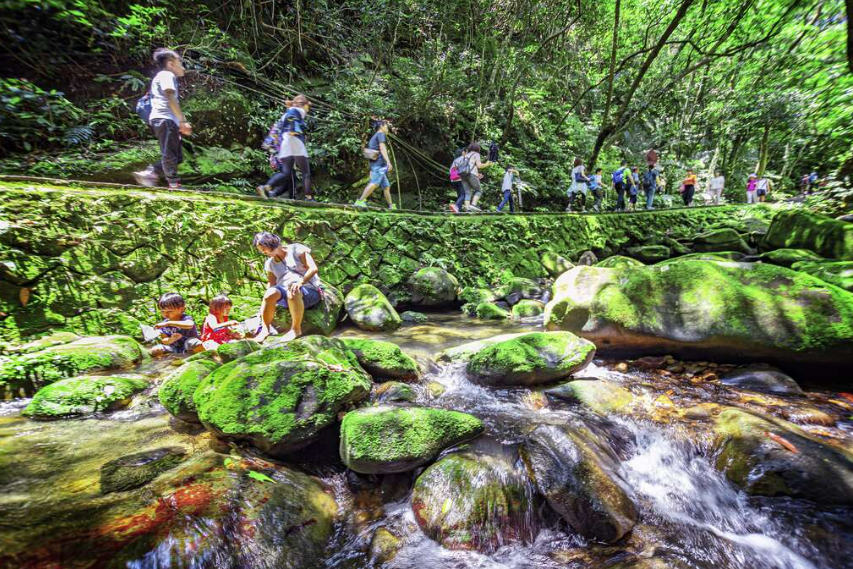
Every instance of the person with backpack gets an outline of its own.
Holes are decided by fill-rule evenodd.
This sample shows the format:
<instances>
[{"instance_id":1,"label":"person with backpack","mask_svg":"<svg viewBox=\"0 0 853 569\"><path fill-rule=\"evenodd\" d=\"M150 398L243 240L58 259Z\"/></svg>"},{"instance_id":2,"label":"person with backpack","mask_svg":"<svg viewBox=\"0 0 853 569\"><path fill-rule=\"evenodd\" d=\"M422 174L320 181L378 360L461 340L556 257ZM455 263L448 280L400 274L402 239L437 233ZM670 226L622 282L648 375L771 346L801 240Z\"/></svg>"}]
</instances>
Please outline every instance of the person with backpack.
<instances>
[{"instance_id":1,"label":"person with backpack","mask_svg":"<svg viewBox=\"0 0 853 569\"><path fill-rule=\"evenodd\" d=\"M462 149L461 154L455 159L451 165L449 174L451 184L457 192L457 199L455 203L451 203L449 207L452 212L458 214L464 203L465 197L465 190L460 173L460 168L466 168L467 160L467 149Z\"/></svg>"},{"instance_id":2,"label":"person with backpack","mask_svg":"<svg viewBox=\"0 0 853 569\"><path fill-rule=\"evenodd\" d=\"M139 185L154 186L162 176L166 178L169 189L180 189L181 185L177 170L183 159L182 150L182 136L189 136L192 132L192 126L186 119L179 102L179 93L177 80L186 74L181 58L175 51L159 47L153 54L153 58L159 70L153 79L148 94L140 100L137 106L137 112L150 127L157 138L160 147L161 159L142 171L133 173Z\"/></svg>"},{"instance_id":3,"label":"person with backpack","mask_svg":"<svg viewBox=\"0 0 853 569\"><path fill-rule=\"evenodd\" d=\"M591 180L586 176L582 158L576 158L574 161L574 166L572 170L572 182L567 193L569 201L566 211L571 212L574 208L575 201L580 195L581 201L581 205L579 209L581 212L585 210L586 197L588 190L588 184Z\"/></svg>"},{"instance_id":4,"label":"person with backpack","mask_svg":"<svg viewBox=\"0 0 853 569\"><path fill-rule=\"evenodd\" d=\"M686 177L682 182L681 191L683 203L687 207L692 206L693 199L697 183L697 180L692 169L688 169Z\"/></svg>"},{"instance_id":5,"label":"person with backpack","mask_svg":"<svg viewBox=\"0 0 853 569\"><path fill-rule=\"evenodd\" d=\"M370 165L370 179L360 198L353 203L357 207L367 207L367 200L376 188L382 188L385 199L389 210L398 209L392 201L389 182L387 174L393 172L393 167L389 158L386 144L390 126L387 120L378 120L375 124L375 132L363 152Z\"/></svg>"},{"instance_id":6,"label":"person with backpack","mask_svg":"<svg viewBox=\"0 0 853 569\"><path fill-rule=\"evenodd\" d=\"M654 210L653 204L655 193L657 189L657 180L659 176L659 172L653 163L648 163L648 169L644 174L642 180L642 185L646 200L646 210Z\"/></svg>"},{"instance_id":7,"label":"person with backpack","mask_svg":"<svg viewBox=\"0 0 853 569\"><path fill-rule=\"evenodd\" d=\"M625 211L625 194L631 183L631 174L630 170L627 166L627 161L623 160L619 168L612 173L612 180L617 196L617 201L615 211Z\"/></svg>"},{"instance_id":8,"label":"person with backpack","mask_svg":"<svg viewBox=\"0 0 853 569\"><path fill-rule=\"evenodd\" d=\"M631 185L629 189L629 211L635 211L640 187L640 181L639 168L635 166L631 168Z\"/></svg>"},{"instance_id":9,"label":"person with backpack","mask_svg":"<svg viewBox=\"0 0 853 569\"><path fill-rule=\"evenodd\" d=\"M481 148L478 142L472 142L467 148L466 160L468 164L467 172L463 172L464 168L459 170L466 193L463 207L465 211L481 211L477 204L482 195L482 191L480 183L482 176L479 169L489 167L492 162L482 162L480 153Z\"/></svg>"},{"instance_id":10,"label":"person with backpack","mask_svg":"<svg viewBox=\"0 0 853 569\"><path fill-rule=\"evenodd\" d=\"M756 195L759 202L765 202L767 194L768 194L772 187L771 183L769 179L762 175L756 182Z\"/></svg>"},{"instance_id":11,"label":"person with backpack","mask_svg":"<svg viewBox=\"0 0 853 569\"><path fill-rule=\"evenodd\" d=\"M305 95L299 94L291 101L287 102L288 109L271 129L263 144L264 149L273 152L280 166L279 171L271 176L265 184L257 187L257 194L263 198L280 196L284 192L284 188L294 173L294 164L302 174L305 201L316 201L311 186L311 175L305 139L305 118L310 111L311 103Z\"/></svg>"},{"instance_id":12,"label":"person with backpack","mask_svg":"<svg viewBox=\"0 0 853 569\"><path fill-rule=\"evenodd\" d=\"M589 192L593 195L594 199L592 210L597 213L600 212L601 203L602 203L604 189L602 181L602 168L597 168L589 183Z\"/></svg>"}]
</instances>

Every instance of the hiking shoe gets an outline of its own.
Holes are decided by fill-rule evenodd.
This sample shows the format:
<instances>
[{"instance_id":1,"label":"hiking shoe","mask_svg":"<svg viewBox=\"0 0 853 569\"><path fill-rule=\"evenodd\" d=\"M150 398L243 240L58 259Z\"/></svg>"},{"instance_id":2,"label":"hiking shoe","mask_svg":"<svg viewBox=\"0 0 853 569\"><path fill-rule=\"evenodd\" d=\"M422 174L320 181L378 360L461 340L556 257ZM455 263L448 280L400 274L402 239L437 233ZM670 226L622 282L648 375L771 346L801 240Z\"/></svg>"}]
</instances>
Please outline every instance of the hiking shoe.
<instances>
[{"instance_id":1,"label":"hiking shoe","mask_svg":"<svg viewBox=\"0 0 853 569\"><path fill-rule=\"evenodd\" d=\"M256 187L256 191L259 197L261 197L265 199L267 199L271 196L267 193L271 190L271 187L267 185L260 185Z\"/></svg>"},{"instance_id":2,"label":"hiking shoe","mask_svg":"<svg viewBox=\"0 0 853 569\"><path fill-rule=\"evenodd\" d=\"M397 206L393 203L388 206L389 211L390 210L397 210Z\"/></svg>"},{"instance_id":3,"label":"hiking shoe","mask_svg":"<svg viewBox=\"0 0 853 569\"><path fill-rule=\"evenodd\" d=\"M167 187L171 190L177 190L184 189L180 182L170 182Z\"/></svg>"},{"instance_id":4,"label":"hiking shoe","mask_svg":"<svg viewBox=\"0 0 853 569\"><path fill-rule=\"evenodd\" d=\"M150 167L142 171L134 172L133 171L133 175L137 183L142 186L151 187L155 186L159 180L159 176L154 170Z\"/></svg>"},{"instance_id":5,"label":"hiking shoe","mask_svg":"<svg viewBox=\"0 0 853 569\"><path fill-rule=\"evenodd\" d=\"M466 206L465 207L466 211L481 212L482 210L478 207L474 205L470 204Z\"/></svg>"},{"instance_id":6,"label":"hiking shoe","mask_svg":"<svg viewBox=\"0 0 853 569\"><path fill-rule=\"evenodd\" d=\"M366 201L364 200L356 200L353 204L353 206L358 207L368 207L368 205Z\"/></svg>"},{"instance_id":7,"label":"hiking shoe","mask_svg":"<svg viewBox=\"0 0 853 569\"><path fill-rule=\"evenodd\" d=\"M452 213L457 214L459 213L459 209L456 205L455 203L451 203L450 205L449 203L449 208Z\"/></svg>"}]
</instances>

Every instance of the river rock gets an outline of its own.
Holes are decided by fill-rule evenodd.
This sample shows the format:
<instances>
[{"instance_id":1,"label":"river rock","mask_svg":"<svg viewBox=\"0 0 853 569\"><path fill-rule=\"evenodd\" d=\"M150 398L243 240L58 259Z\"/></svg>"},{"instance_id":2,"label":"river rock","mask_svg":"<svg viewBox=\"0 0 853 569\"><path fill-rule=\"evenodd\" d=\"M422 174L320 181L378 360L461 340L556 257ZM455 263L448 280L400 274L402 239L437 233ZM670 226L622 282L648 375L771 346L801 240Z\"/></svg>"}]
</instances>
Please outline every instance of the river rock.
<instances>
[{"instance_id":1,"label":"river rock","mask_svg":"<svg viewBox=\"0 0 853 569\"><path fill-rule=\"evenodd\" d=\"M479 384L497 387L522 385L529 386L550 383L568 376L586 367L592 360L595 354L595 348L593 344L570 333L562 332L532 332L488 346L473 355L468 362L467 371L472 381Z\"/></svg>"},{"instance_id":2,"label":"river rock","mask_svg":"<svg viewBox=\"0 0 853 569\"><path fill-rule=\"evenodd\" d=\"M410 385L402 382L392 381L376 384L372 392L372 399L375 403L384 404L413 402L416 398L416 393Z\"/></svg>"},{"instance_id":3,"label":"river rock","mask_svg":"<svg viewBox=\"0 0 853 569\"><path fill-rule=\"evenodd\" d=\"M510 317L510 312L494 303L490 302L481 302L476 306L475 313L478 318L489 320L504 320Z\"/></svg>"},{"instance_id":4,"label":"river rock","mask_svg":"<svg viewBox=\"0 0 853 569\"><path fill-rule=\"evenodd\" d=\"M720 381L725 385L751 391L773 394L803 394L802 390L793 378L778 369L771 366L755 365L736 369L721 376Z\"/></svg>"},{"instance_id":5,"label":"river rock","mask_svg":"<svg viewBox=\"0 0 853 569\"><path fill-rule=\"evenodd\" d=\"M741 409L729 408L718 415L715 425L716 468L726 474L728 479L751 494L766 496L787 496L806 499L829 505L853 505L853 454L840 448L832 447L814 438L792 424L782 420L755 414Z\"/></svg>"},{"instance_id":6,"label":"river rock","mask_svg":"<svg viewBox=\"0 0 853 569\"><path fill-rule=\"evenodd\" d=\"M793 249L783 248L763 253L757 256L758 260L769 263L790 268L794 263L801 262L820 262L825 260L822 257L813 252L806 249Z\"/></svg>"},{"instance_id":7,"label":"river rock","mask_svg":"<svg viewBox=\"0 0 853 569\"><path fill-rule=\"evenodd\" d=\"M530 475L553 509L559 513L575 531L593 540L608 543L616 542L633 528L639 517L632 490L622 477L619 459L614 451L592 434L583 430L549 425L540 425L529 434L521 448L521 454Z\"/></svg>"},{"instance_id":8,"label":"river rock","mask_svg":"<svg viewBox=\"0 0 853 569\"><path fill-rule=\"evenodd\" d=\"M698 252L733 251L738 251L747 254L751 254L754 252L734 229L728 228L715 229L698 235L694 238L694 249Z\"/></svg>"},{"instance_id":9,"label":"river rock","mask_svg":"<svg viewBox=\"0 0 853 569\"><path fill-rule=\"evenodd\" d=\"M671 252L670 248L662 245L643 245L641 246L632 247L627 250L628 255L644 263L656 263L667 259L671 256Z\"/></svg>"},{"instance_id":10,"label":"river rock","mask_svg":"<svg viewBox=\"0 0 853 569\"><path fill-rule=\"evenodd\" d=\"M490 553L502 546L519 541L531 543L537 532L537 501L534 491L523 472L519 472L503 457L467 452L447 455L425 470L417 479L412 494L412 507L416 520L425 534L449 549L464 549Z\"/></svg>"},{"instance_id":11,"label":"river rock","mask_svg":"<svg viewBox=\"0 0 853 569\"><path fill-rule=\"evenodd\" d=\"M434 267L427 267L419 270L412 275L409 280L413 303L417 305L432 306L446 305L455 301L457 297L459 286L457 279L452 275L443 269Z\"/></svg>"},{"instance_id":12,"label":"river rock","mask_svg":"<svg viewBox=\"0 0 853 569\"><path fill-rule=\"evenodd\" d=\"M725 263L736 262L740 262L748 257L745 253L738 251L718 251L714 252L691 253L657 263L659 266L690 260L709 261Z\"/></svg>"},{"instance_id":13,"label":"river rock","mask_svg":"<svg viewBox=\"0 0 853 569\"><path fill-rule=\"evenodd\" d=\"M303 335L322 335L329 336L335 330L340 319L343 306L343 297L337 289L324 281L323 286L324 293L320 302L313 307L305 310L302 328ZM291 321L289 310L286 306L278 306L272 323L275 329L284 334L290 329Z\"/></svg>"},{"instance_id":14,"label":"river rock","mask_svg":"<svg viewBox=\"0 0 853 569\"><path fill-rule=\"evenodd\" d=\"M826 282L847 290L849 292L853 292L853 261L840 261L836 262L828 261L815 262L805 261L801 261L793 264L791 269L809 274Z\"/></svg>"},{"instance_id":15,"label":"river rock","mask_svg":"<svg viewBox=\"0 0 853 569\"><path fill-rule=\"evenodd\" d=\"M369 395L371 379L359 364L354 353L341 341L317 336L310 336L297 339L286 344L256 352L222 366L203 379L193 396L200 422L221 439L247 441L269 455L281 456L299 449L314 441L323 429L335 423L338 413L347 404L359 401Z\"/></svg>"},{"instance_id":16,"label":"river rock","mask_svg":"<svg viewBox=\"0 0 853 569\"><path fill-rule=\"evenodd\" d=\"M72 417L113 410L126 406L133 395L145 389L149 384L147 379L138 375L88 376L84 375L57 381L40 389L21 414L34 419L55 419Z\"/></svg>"},{"instance_id":17,"label":"river rock","mask_svg":"<svg viewBox=\"0 0 853 569\"><path fill-rule=\"evenodd\" d=\"M847 261L853 261L853 224L809 212L803 208L796 208L777 212L773 218L768 232L765 238L764 246L771 249L790 248L807 249L825 258Z\"/></svg>"},{"instance_id":18,"label":"river rock","mask_svg":"<svg viewBox=\"0 0 853 569\"><path fill-rule=\"evenodd\" d=\"M355 354L360 365L377 381L391 379L414 380L419 377L419 368L415 360L406 354L395 343L369 339L343 338L341 340L345 346Z\"/></svg>"},{"instance_id":19,"label":"river rock","mask_svg":"<svg viewBox=\"0 0 853 569\"><path fill-rule=\"evenodd\" d=\"M62 331L51 333L35 340L30 341L24 344L13 346L3 346L2 355L16 355L39 351L47 348L72 342L80 339L80 336L72 332Z\"/></svg>"},{"instance_id":20,"label":"river rock","mask_svg":"<svg viewBox=\"0 0 853 569\"><path fill-rule=\"evenodd\" d=\"M513 306L511 312L511 318L514 320L518 320L537 317L543 314L545 305L540 301L528 299L523 299Z\"/></svg>"},{"instance_id":21,"label":"river rock","mask_svg":"<svg viewBox=\"0 0 853 569\"><path fill-rule=\"evenodd\" d=\"M853 349L853 295L806 274L763 263L725 263L680 260L661 265L620 269L585 269L611 273L585 281L575 280L546 309L548 328L573 331L594 342L601 353L618 356L673 354L684 359L724 359L736 354L739 358L801 365L823 364L839 368L849 362L849 355ZM561 277L572 277L578 266Z\"/></svg>"},{"instance_id":22,"label":"river rock","mask_svg":"<svg viewBox=\"0 0 853 569\"><path fill-rule=\"evenodd\" d=\"M542 390L548 396L567 401L581 404L600 414L620 413L633 403L634 397L631 392L615 383L610 381L592 378L580 378Z\"/></svg>"},{"instance_id":23,"label":"river rock","mask_svg":"<svg viewBox=\"0 0 853 569\"><path fill-rule=\"evenodd\" d=\"M476 353L489 346L508 340L522 336L527 333L521 333L503 334L467 343L441 351L437 356L437 361L450 362L460 362L467 361Z\"/></svg>"},{"instance_id":24,"label":"river rock","mask_svg":"<svg viewBox=\"0 0 853 569\"><path fill-rule=\"evenodd\" d=\"M618 277L617 271L613 269L584 266L579 265L561 275L555 282L553 286L553 299L545 306L544 319L545 324L548 329L580 330L586 322L588 317L588 308L598 291L607 285L616 281Z\"/></svg>"},{"instance_id":25,"label":"river rock","mask_svg":"<svg viewBox=\"0 0 853 569\"><path fill-rule=\"evenodd\" d=\"M459 298L463 303L471 304L475 306L482 302L494 302L502 298L506 293L502 290L500 296L490 289L485 288L465 287L460 291Z\"/></svg>"},{"instance_id":26,"label":"river rock","mask_svg":"<svg viewBox=\"0 0 853 569\"><path fill-rule=\"evenodd\" d=\"M100 490L102 494L130 490L145 485L161 474L177 466L186 459L186 451L180 447L163 447L155 449L128 455L110 461L102 465L100 469Z\"/></svg>"},{"instance_id":27,"label":"river rock","mask_svg":"<svg viewBox=\"0 0 853 569\"><path fill-rule=\"evenodd\" d=\"M341 436L340 453L342 461L352 470L365 474L404 472L415 469L431 461L444 449L476 437L484 430L483 423L475 417L464 413L440 409L408 407L375 406L348 412L341 424Z\"/></svg>"},{"instance_id":28,"label":"river rock","mask_svg":"<svg viewBox=\"0 0 853 569\"><path fill-rule=\"evenodd\" d=\"M569 260L552 251L546 251L543 255L541 260L542 264L550 276L555 278L570 269L574 266Z\"/></svg>"},{"instance_id":29,"label":"river rock","mask_svg":"<svg viewBox=\"0 0 853 569\"><path fill-rule=\"evenodd\" d=\"M644 263L634 258L619 255L615 255L598 262L595 266L601 268L620 268L636 266L642 266ZM668 258L669 254L665 257Z\"/></svg>"},{"instance_id":30,"label":"river rock","mask_svg":"<svg viewBox=\"0 0 853 569\"><path fill-rule=\"evenodd\" d=\"M227 363L240 358L251 353L261 349L261 345L257 342L251 339L234 340L220 345L216 350L216 354L219 360L223 363Z\"/></svg>"},{"instance_id":31,"label":"river rock","mask_svg":"<svg viewBox=\"0 0 853 569\"><path fill-rule=\"evenodd\" d=\"M369 331L388 331L397 329L401 325L402 320L397 312L385 296L375 286L368 284L361 284L352 289L346 297L344 302L347 313L355 325L361 329Z\"/></svg>"},{"instance_id":32,"label":"river rock","mask_svg":"<svg viewBox=\"0 0 853 569\"><path fill-rule=\"evenodd\" d=\"M171 373L164 379L159 388L158 395L161 404L170 414L183 421L194 423L199 423L198 415L193 398L194 393L204 379L212 372L219 367L218 363L209 359L200 359L186 362Z\"/></svg>"},{"instance_id":33,"label":"river rock","mask_svg":"<svg viewBox=\"0 0 853 569\"><path fill-rule=\"evenodd\" d=\"M128 336L100 336L83 338L71 342L55 345L36 351L8 357L0 357L0 393L4 391L13 396L30 396L41 387L66 377L98 371L129 369L147 357L147 353L137 341Z\"/></svg>"},{"instance_id":34,"label":"river rock","mask_svg":"<svg viewBox=\"0 0 853 569\"><path fill-rule=\"evenodd\" d=\"M385 527L379 527L373 534L370 544L370 556L372 561L381 565L388 563L393 560L401 546L401 542L400 538Z\"/></svg>"},{"instance_id":35,"label":"river rock","mask_svg":"<svg viewBox=\"0 0 853 569\"><path fill-rule=\"evenodd\" d=\"M576 265L583 265L590 266L595 265L598 261L597 257L594 252L590 251L585 251L579 258Z\"/></svg>"},{"instance_id":36,"label":"river rock","mask_svg":"<svg viewBox=\"0 0 853 569\"><path fill-rule=\"evenodd\" d=\"M503 298L512 306L524 299L540 299L545 295L546 291L543 287L533 280L529 279L514 277L505 284L506 292Z\"/></svg>"},{"instance_id":37,"label":"river rock","mask_svg":"<svg viewBox=\"0 0 853 569\"><path fill-rule=\"evenodd\" d=\"M424 314L420 312L412 311L405 311L399 314L403 322L416 324L420 324L428 322L429 318Z\"/></svg>"}]
</instances>

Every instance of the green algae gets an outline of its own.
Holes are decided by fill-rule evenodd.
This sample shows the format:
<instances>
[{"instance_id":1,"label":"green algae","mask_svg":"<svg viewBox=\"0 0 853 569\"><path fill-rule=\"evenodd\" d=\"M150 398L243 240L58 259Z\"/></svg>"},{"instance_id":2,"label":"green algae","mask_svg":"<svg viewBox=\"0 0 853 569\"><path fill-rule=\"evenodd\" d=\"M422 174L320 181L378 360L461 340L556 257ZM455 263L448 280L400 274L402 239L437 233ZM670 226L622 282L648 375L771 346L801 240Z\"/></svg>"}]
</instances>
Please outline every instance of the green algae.
<instances>
[{"instance_id":1,"label":"green algae","mask_svg":"<svg viewBox=\"0 0 853 569\"><path fill-rule=\"evenodd\" d=\"M395 344L391 342L370 339L340 338L344 345L354 353L360 365L378 381L391 378L396 379L417 379L419 372L418 366L414 359L406 354Z\"/></svg>"},{"instance_id":2,"label":"green algae","mask_svg":"<svg viewBox=\"0 0 853 569\"><path fill-rule=\"evenodd\" d=\"M149 382L142 376L129 376L114 375L110 376L80 376L57 381L40 389L21 414L25 416L37 419L56 419L83 415L110 410L123 406L131 396L147 387Z\"/></svg>"}]
</instances>

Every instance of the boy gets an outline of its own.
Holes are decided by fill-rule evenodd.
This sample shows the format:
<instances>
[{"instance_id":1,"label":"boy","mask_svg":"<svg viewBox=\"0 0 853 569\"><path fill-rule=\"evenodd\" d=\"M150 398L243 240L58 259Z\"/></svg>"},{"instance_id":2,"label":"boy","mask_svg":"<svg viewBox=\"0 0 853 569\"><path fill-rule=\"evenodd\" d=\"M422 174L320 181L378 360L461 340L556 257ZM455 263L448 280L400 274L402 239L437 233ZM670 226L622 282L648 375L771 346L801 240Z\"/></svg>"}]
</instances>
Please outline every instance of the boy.
<instances>
[{"instance_id":1,"label":"boy","mask_svg":"<svg viewBox=\"0 0 853 569\"><path fill-rule=\"evenodd\" d=\"M502 188L503 196L502 200L497 208L497 212L502 212L506 204L509 202L510 212L514 214L514 201L512 195L513 183L520 181L518 170L511 166L507 166L502 183Z\"/></svg>"},{"instance_id":2,"label":"boy","mask_svg":"<svg viewBox=\"0 0 853 569\"><path fill-rule=\"evenodd\" d=\"M192 127L181 110L177 83L177 79L186 75L180 56L174 51L161 48L154 51L153 58L160 70L153 79L150 90L151 98L151 112L149 118L149 124L158 140L161 152L161 160L150 166L146 170L133 173L140 185L151 186L155 185L161 176L165 177L170 189L179 189L181 186L177 171L178 166L182 161L182 136L189 136L192 132Z\"/></svg>"},{"instance_id":3,"label":"boy","mask_svg":"<svg viewBox=\"0 0 853 569\"><path fill-rule=\"evenodd\" d=\"M153 357L171 353L175 354L196 353L204 350L202 343L198 336L197 328L192 318L185 313L185 302L181 295L174 293L167 293L158 298L158 307L165 320L154 325L154 328L159 329L163 337L160 344L153 347L150 352Z\"/></svg>"},{"instance_id":4,"label":"boy","mask_svg":"<svg viewBox=\"0 0 853 569\"><path fill-rule=\"evenodd\" d=\"M619 168L613 172L612 179L617 196L617 201L615 211L625 211L625 193L630 188L632 181L630 169L627 166L627 161L622 160Z\"/></svg>"},{"instance_id":5,"label":"boy","mask_svg":"<svg viewBox=\"0 0 853 569\"><path fill-rule=\"evenodd\" d=\"M370 179L360 198L353 203L357 207L367 207L367 200L376 188L382 188L385 199L390 210L395 210L396 206L392 201L390 190L390 184L387 175L393 171L393 167L388 156L386 143L390 125L384 120L378 120L376 124L376 131L369 141L367 148L376 152L376 158L369 161L370 169Z\"/></svg>"},{"instance_id":6,"label":"boy","mask_svg":"<svg viewBox=\"0 0 853 569\"><path fill-rule=\"evenodd\" d=\"M594 198L594 202L592 208L594 212L599 212L603 197L602 174L602 168L597 168L589 184L589 188Z\"/></svg>"}]
</instances>

